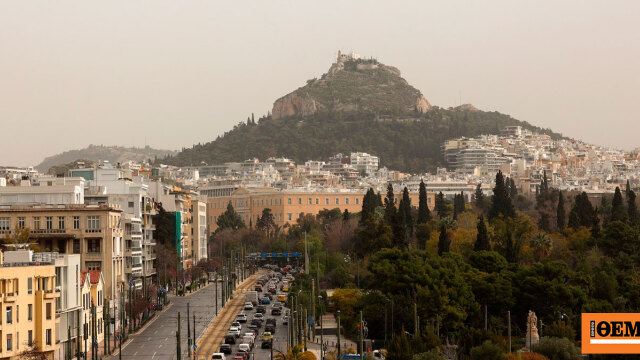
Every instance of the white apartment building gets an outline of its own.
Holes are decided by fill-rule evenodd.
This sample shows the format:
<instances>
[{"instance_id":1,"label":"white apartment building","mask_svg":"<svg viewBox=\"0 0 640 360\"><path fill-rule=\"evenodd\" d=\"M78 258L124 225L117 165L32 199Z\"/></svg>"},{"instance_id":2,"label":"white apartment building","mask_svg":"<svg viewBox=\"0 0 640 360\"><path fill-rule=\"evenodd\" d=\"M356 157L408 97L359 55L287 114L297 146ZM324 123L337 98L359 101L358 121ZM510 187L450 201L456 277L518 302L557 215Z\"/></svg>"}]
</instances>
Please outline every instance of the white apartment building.
<instances>
[{"instance_id":1,"label":"white apartment building","mask_svg":"<svg viewBox=\"0 0 640 360\"><path fill-rule=\"evenodd\" d=\"M362 152L352 152L350 155L351 165L359 172L363 172L367 174L370 174L378 170L379 164L379 157Z\"/></svg>"}]
</instances>

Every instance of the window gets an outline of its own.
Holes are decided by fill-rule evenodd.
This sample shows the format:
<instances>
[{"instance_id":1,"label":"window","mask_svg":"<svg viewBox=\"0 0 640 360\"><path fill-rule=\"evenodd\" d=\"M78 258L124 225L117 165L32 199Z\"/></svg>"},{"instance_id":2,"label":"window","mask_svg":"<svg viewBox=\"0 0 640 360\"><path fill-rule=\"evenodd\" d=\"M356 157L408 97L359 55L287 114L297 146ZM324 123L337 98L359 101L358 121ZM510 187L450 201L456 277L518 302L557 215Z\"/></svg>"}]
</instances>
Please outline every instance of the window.
<instances>
[{"instance_id":1,"label":"window","mask_svg":"<svg viewBox=\"0 0 640 360\"><path fill-rule=\"evenodd\" d=\"M98 291L98 306L102 306L102 291Z\"/></svg>"},{"instance_id":2,"label":"window","mask_svg":"<svg viewBox=\"0 0 640 360\"><path fill-rule=\"evenodd\" d=\"M18 217L18 227L21 228L25 228L25 217Z\"/></svg>"},{"instance_id":3,"label":"window","mask_svg":"<svg viewBox=\"0 0 640 360\"><path fill-rule=\"evenodd\" d=\"M101 262L97 261L98 262L87 262L87 269L90 270L101 270Z\"/></svg>"},{"instance_id":4,"label":"window","mask_svg":"<svg viewBox=\"0 0 640 360\"><path fill-rule=\"evenodd\" d=\"M33 346L33 339L32 330L28 330L27 343L27 344L29 347Z\"/></svg>"},{"instance_id":5,"label":"window","mask_svg":"<svg viewBox=\"0 0 640 360\"><path fill-rule=\"evenodd\" d=\"M325 205L329 205L330 203L329 198L325 198Z\"/></svg>"},{"instance_id":6,"label":"window","mask_svg":"<svg viewBox=\"0 0 640 360\"><path fill-rule=\"evenodd\" d=\"M135 207L134 206L134 202L133 201L129 201L128 203L128 207L131 208Z\"/></svg>"},{"instance_id":7,"label":"window","mask_svg":"<svg viewBox=\"0 0 640 360\"><path fill-rule=\"evenodd\" d=\"M298 198L298 204L301 205L302 203L302 199L300 198Z\"/></svg>"},{"instance_id":8,"label":"window","mask_svg":"<svg viewBox=\"0 0 640 360\"><path fill-rule=\"evenodd\" d=\"M292 203L292 199L290 198L288 198L288 205L291 205Z\"/></svg>"},{"instance_id":9,"label":"window","mask_svg":"<svg viewBox=\"0 0 640 360\"><path fill-rule=\"evenodd\" d=\"M58 217L58 228L61 229L65 229L65 217Z\"/></svg>"},{"instance_id":10,"label":"window","mask_svg":"<svg viewBox=\"0 0 640 360\"><path fill-rule=\"evenodd\" d=\"M78 216L73 216L73 229L76 230L80 229L80 217Z\"/></svg>"},{"instance_id":11,"label":"window","mask_svg":"<svg viewBox=\"0 0 640 360\"><path fill-rule=\"evenodd\" d=\"M87 242L87 251L90 253L99 253L101 252L100 247L100 240L102 239L88 239Z\"/></svg>"},{"instance_id":12,"label":"window","mask_svg":"<svg viewBox=\"0 0 640 360\"><path fill-rule=\"evenodd\" d=\"M355 204L358 205L359 205L359 198L355 198Z\"/></svg>"},{"instance_id":13,"label":"window","mask_svg":"<svg viewBox=\"0 0 640 360\"><path fill-rule=\"evenodd\" d=\"M28 290L28 294L32 294L33 290L33 278L31 277L30 276L27 280Z\"/></svg>"},{"instance_id":14,"label":"window","mask_svg":"<svg viewBox=\"0 0 640 360\"><path fill-rule=\"evenodd\" d=\"M50 329L46 329L46 344L47 346L51 346L51 336L52 330Z\"/></svg>"},{"instance_id":15,"label":"window","mask_svg":"<svg viewBox=\"0 0 640 360\"><path fill-rule=\"evenodd\" d=\"M76 254L80 254L80 239L74 239L73 242L73 253Z\"/></svg>"},{"instance_id":16,"label":"window","mask_svg":"<svg viewBox=\"0 0 640 360\"><path fill-rule=\"evenodd\" d=\"M98 216L89 216L87 217L88 223L88 229L99 229L100 227L100 217Z\"/></svg>"},{"instance_id":17,"label":"window","mask_svg":"<svg viewBox=\"0 0 640 360\"><path fill-rule=\"evenodd\" d=\"M48 230L53 229L53 217L51 216L47 216L46 219L46 229Z\"/></svg>"},{"instance_id":18,"label":"window","mask_svg":"<svg viewBox=\"0 0 640 360\"><path fill-rule=\"evenodd\" d=\"M7 306L6 309L6 324L12 324L12 308L11 306Z\"/></svg>"},{"instance_id":19,"label":"window","mask_svg":"<svg viewBox=\"0 0 640 360\"><path fill-rule=\"evenodd\" d=\"M339 205L340 201L339 202L339 198L335 198L335 204L338 205Z\"/></svg>"},{"instance_id":20,"label":"window","mask_svg":"<svg viewBox=\"0 0 640 360\"><path fill-rule=\"evenodd\" d=\"M8 217L0 217L0 231L3 230L10 230L10 218Z\"/></svg>"},{"instance_id":21,"label":"window","mask_svg":"<svg viewBox=\"0 0 640 360\"><path fill-rule=\"evenodd\" d=\"M312 199L313 198L308 198L308 204L311 205L313 204Z\"/></svg>"},{"instance_id":22,"label":"window","mask_svg":"<svg viewBox=\"0 0 640 360\"><path fill-rule=\"evenodd\" d=\"M348 205L349 205L349 198L347 198L349 197L345 198L345 204Z\"/></svg>"},{"instance_id":23,"label":"window","mask_svg":"<svg viewBox=\"0 0 640 360\"><path fill-rule=\"evenodd\" d=\"M28 321L32 321L33 320L32 316L33 306L32 304L28 304Z\"/></svg>"},{"instance_id":24,"label":"window","mask_svg":"<svg viewBox=\"0 0 640 360\"><path fill-rule=\"evenodd\" d=\"M16 305L16 322L19 323L19 305Z\"/></svg>"},{"instance_id":25,"label":"window","mask_svg":"<svg viewBox=\"0 0 640 360\"><path fill-rule=\"evenodd\" d=\"M33 227L35 230L39 230L40 228L40 217L34 217L34 223Z\"/></svg>"},{"instance_id":26,"label":"window","mask_svg":"<svg viewBox=\"0 0 640 360\"><path fill-rule=\"evenodd\" d=\"M292 213L288 213L287 216L289 221L293 220L292 219Z\"/></svg>"},{"instance_id":27,"label":"window","mask_svg":"<svg viewBox=\"0 0 640 360\"><path fill-rule=\"evenodd\" d=\"M51 320L52 314L52 304L53 303L50 302L46 303L46 318L47 320Z\"/></svg>"},{"instance_id":28,"label":"window","mask_svg":"<svg viewBox=\"0 0 640 360\"><path fill-rule=\"evenodd\" d=\"M12 334L7 334L6 343L7 344L6 349L8 351L12 351Z\"/></svg>"},{"instance_id":29,"label":"window","mask_svg":"<svg viewBox=\"0 0 640 360\"><path fill-rule=\"evenodd\" d=\"M319 205L319 198L316 198L315 200L315 204L318 205Z\"/></svg>"}]
</instances>

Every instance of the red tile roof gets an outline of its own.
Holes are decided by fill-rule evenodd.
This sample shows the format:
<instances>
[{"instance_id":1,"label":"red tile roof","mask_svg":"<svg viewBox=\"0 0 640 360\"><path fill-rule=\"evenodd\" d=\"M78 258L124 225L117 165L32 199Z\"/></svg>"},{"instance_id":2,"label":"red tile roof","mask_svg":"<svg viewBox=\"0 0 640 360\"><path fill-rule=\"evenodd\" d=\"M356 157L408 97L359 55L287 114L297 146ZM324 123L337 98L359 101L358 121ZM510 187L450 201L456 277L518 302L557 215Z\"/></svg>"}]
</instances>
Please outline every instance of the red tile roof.
<instances>
[{"instance_id":1,"label":"red tile roof","mask_svg":"<svg viewBox=\"0 0 640 360\"><path fill-rule=\"evenodd\" d=\"M86 270L81 272L81 283L83 284L85 280L86 275L89 274L90 276L90 283L93 284L97 284L99 281L100 276L101 272L100 270L92 270L86 271Z\"/></svg>"}]
</instances>

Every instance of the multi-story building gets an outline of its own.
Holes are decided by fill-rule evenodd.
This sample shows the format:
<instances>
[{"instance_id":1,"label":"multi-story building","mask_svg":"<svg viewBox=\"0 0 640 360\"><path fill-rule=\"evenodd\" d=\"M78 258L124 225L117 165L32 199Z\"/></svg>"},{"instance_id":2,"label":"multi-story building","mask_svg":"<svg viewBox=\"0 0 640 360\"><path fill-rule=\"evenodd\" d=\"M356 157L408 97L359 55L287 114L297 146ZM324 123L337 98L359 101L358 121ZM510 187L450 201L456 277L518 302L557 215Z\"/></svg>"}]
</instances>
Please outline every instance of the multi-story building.
<instances>
[{"instance_id":1,"label":"multi-story building","mask_svg":"<svg viewBox=\"0 0 640 360\"><path fill-rule=\"evenodd\" d=\"M21 359L24 352L31 350L35 350L41 353L48 359L54 359L54 355L59 346L56 333L59 321L56 315L56 302L61 293L56 289L56 275L54 263L34 262L32 258L32 251L26 250L5 252L0 261L0 321L0 359Z\"/></svg>"},{"instance_id":2,"label":"multi-story building","mask_svg":"<svg viewBox=\"0 0 640 360\"><path fill-rule=\"evenodd\" d=\"M10 237L17 228L29 228L29 241L38 244L42 250L64 254L80 254L80 268L87 270L100 270L104 273L105 281L105 296L109 299L116 299L117 285L125 280L124 275L124 254L122 240L122 230L119 226L122 210L119 206L113 204L87 205L67 204L63 205L0 205L0 239Z\"/></svg>"},{"instance_id":3,"label":"multi-story building","mask_svg":"<svg viewBox=\"0 0 640 360\"><path fill-rule=\"evenodd\" d=\"M366 174L370 174L378 170L379 164L379 158L370 154L361 152L351 152L350 157L351 164L358 172L362 172Z\"/></svg>"},{"instance_id":4,"label":"multi-story building","mask_svg":"<svg viewBox=\"0 0 640 360\"><path fill-rule=\"evenodd\" d=\"M30 204L84 204L84 179L79 177L71 178L64 178L42 177L40 178L22 179L19 186L0 186L0 204L5 205Z\"/></svg>"},{"instance_id":5,"label":"multi-story building","mask_svg":"<svg viewBox=\"0 0 640 360\"><path fill-rule=\"evenodd\" d=\"M104 279L100 270L90 270L81 272L80 288L82 299L82 313L81 317L82 329L82 334L87 334L83 337L80 348L84 352L85 346L89 352L94 345L93 351L97 352L96 345L101 343L104 339L104 320L103 316L104 312Z\"/></svg>"},{"instance_id":6,"label":"multi-story building","mask_svg":"<svg viewBox=\"0 0 640 360\"><path fill-rule=\"evenodd\" d=\"M208 239L207 216L207 206L206 201L198 196L193 196L191 202L191 206L193 223L191 228L192 230L191 243L193 244L191 248L192 256L196 265L201 260L208 258Z\"/></svg>"},{"instance_id":7,"label":"multi-story building","mask_svg":"<svg viewBox=\"0 0 640 360\"><path fill-rule=\"evenodd\" d=\"M362 211L362 200L366 192L366 189L340 189L320 188L307 190L301 189L291 189L279 190L271 188L254 188L248 189L240 188L230 196L207 198L207 213L209 224L209 232L213 233L217 228L216 222L218 217L226 211L229 201L247 226L254 225L261 216L264 209L269 208L274 217L275 224L282 227L287 223L292 224L305 214L317 215L321 210L338 208L343 212L347 210L353 213ZM418 206L418 192L410 192L412 206ZM428 203L432 209L435 204L435 193L427 193ZM396 192L396 204L402 196L402 192Z\"/></svg>"}]
</instances>

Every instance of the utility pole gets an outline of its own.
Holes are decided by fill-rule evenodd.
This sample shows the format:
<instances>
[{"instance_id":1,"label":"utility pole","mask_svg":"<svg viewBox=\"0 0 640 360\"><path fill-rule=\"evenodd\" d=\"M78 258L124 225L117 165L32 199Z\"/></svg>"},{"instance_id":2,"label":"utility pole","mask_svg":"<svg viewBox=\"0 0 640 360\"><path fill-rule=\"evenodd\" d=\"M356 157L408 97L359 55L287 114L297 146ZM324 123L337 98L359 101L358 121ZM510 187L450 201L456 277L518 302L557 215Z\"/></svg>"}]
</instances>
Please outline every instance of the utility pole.
<instances>
[{"instance_id":1,"label":"utility pole","mask_svg":"<svg viewBox=\"0 0 640 360\"><path fill-rule=\"evenodd\" d=\"M123 338L125 330L124 325L124 310L125 306L124 295L124 283L121 283L122 288L121 289L121 304L120 313L121 317L119 343L119 360L122 360L122 346Z\"/></svg>"},{"instance_id":2,"label":"utility pole","mask_svg":"<svg viewBox=\"0 0 640 360\"><path fill-rule=\"evenodd\" d=\"M308 324L307 309L304 309L303 312L303 318L302 316L303 324L303 335L304 351L307 351L307 342L308 328Z\"/></svg>"},{"instance_id":3,"label":"utility pole","mask_svg":"<svg viewBox=\"0 0 640 360\"><path fill-rule=\"evenodd\" d=\"M340 310L337 310L337 359L340 360L341 360L342 356L341 355L340 333L341 333L340 324Z\"/></svg>"},{"instance_id":4,"label":"utility pole","mask_svg":"<svg viewBox=\"0 0 640 360\"><path fill-rule=\"evenodd\" d=\"M324 360L324 348L323 333L322 320L323 310L322 303L320 303L320 312L319 321L320 329L321 349L321 360ZM319 302L320 300L320 295L319 297Z\"/></svg>"},{"instance_id":5,"label":"utility pole","mask_svg":"<svg viewBox=\"0 0 640 360\"><path fill-rule=\"evenodd\" d=\"M98 350L97 335L97 321L96 306L92 304L91 308L91 312L92 322L91 320L92 332L91 346L92 352L92 359L97 360L98 358L98 353L97 355Z\"/></svg>"},{"instance_id":6,"label":"utility pole","mask_svg":"<svg viewBox=\"0 0 640 360\"><path fill-rule=\"evenodd\" d=\"M216 282L214 283L215 289L215 316L213 317L217 317L218 311L218 286L219 284L217 280L218 280L218 271L216 271L214 281Z\"/></svg>"},{"instance_id":7,"label":"utility pole","mask_svg":"<svg viewBox=\"0 0 640 360\"><path fill-rule=\"evenodd\" d=\"M196 319L195 312L194 310L193 319L193 342L194 360L196 357L196 351L197 347L196 336L196 327L195 323Z\"/></svg>"},{"instance_id":8,"label":"utility pole","mask_svg":"<svg viewBox=\"0 0 640 360\"><path fill-rule=\"evenodd\" d=\"M315 292L315 283L312 279L312 289L311 293L312 311L312 318L314 322L313 325L313 337L315 341L315 322L317 321L316 314Z\"/></svg>"},{"instance_id":9,"label":"utility pole","mask_svg":"<svg viewBox=\"0 0 640 360\"><path fill-rule=\"evenodd\" d=\"M180 335L180 319L181 315L179 311L178 313L178 326L176 334L177 355L177 359L180 360L181 360L181 356Z\"/></svg>"},{"instance_id":10,"label":"utility pole","mask_svg":"<svg viewBox=\"0 0 640 360\"><path fill-rule=\"evenodd\" d=\"M487 306L485 303L484 308L484 329L486 332L487 328Z\"/></svg>"},{"instance_id":11,"label":"utility pole","mask_svg":"<svg viewBox=\"0 0 640 360\"><path fill-rule=\"evenodd\" d=\"M360 360L364 360L364 332L363 327L364 329L363 314L361 310L360 313L360 327L359 325L360 333Z\"/></svg>"},{"instance_id":12,"label":"utility pole","mask_svg":"<svg viewBox=\"0 0 640 360\"><path fill-rule=\"evenodd\" d=\"M417 313L417 303L414 298L414 336L417 338L419 334L418 320Z\"/></svg>"},{"instance_id":13,"label":"utility pole","mask_svg":"<svg viewBox=\"0 0 640 360\"><path fill-rule=\"evenodd\" d=\"M304 242L305 260L305 274L308 274L309 272L309 265L308 252L307 239L307 235L305 230L304 235Z\"/></svg>"},{"instance_id":14,"label":"utility pole","mask_svg":"<svg viewBox=\"0 0 640 360\"><path fill-rule=\"evenodd\" d=\"M511 347L511 320L510 311L508 311L508 338L509 348L509 352L510 354L512 350Z\"/></svg>"},{"instance_id":15,"label":"utility pole","mask_svg":"<svg viewBox=\"0 0 640 360\"><path fill-rule=\"evenodd\" d=\"M105 307L104 305L108 305L106 307L106 321L104 324L105 339L104 344L104 354L106 355L110 353L109 348L109 326L110 320L109 307L106 300L107 299L103 300L103 310L104 311Z\"/></svg>"},{"instance_id":16,"label":"utility pole","mask_svg":"<svg viewBox=\"0 0 640 360\"><path fill-rule=\"evenodd\" d=\"M191 358L191 342L192 344L190 325L190 304L188 301L187 306L187 319L186 317L187 323L187 330L188 344L187 342L188 348L188 357Z\"/></svg>"}]
</instances>

